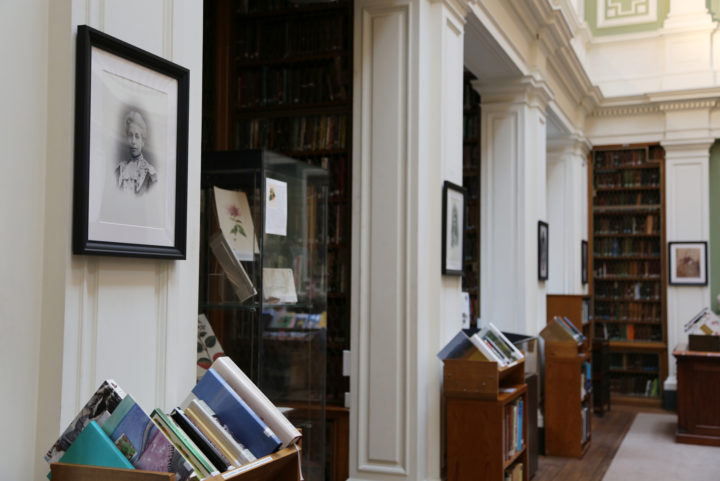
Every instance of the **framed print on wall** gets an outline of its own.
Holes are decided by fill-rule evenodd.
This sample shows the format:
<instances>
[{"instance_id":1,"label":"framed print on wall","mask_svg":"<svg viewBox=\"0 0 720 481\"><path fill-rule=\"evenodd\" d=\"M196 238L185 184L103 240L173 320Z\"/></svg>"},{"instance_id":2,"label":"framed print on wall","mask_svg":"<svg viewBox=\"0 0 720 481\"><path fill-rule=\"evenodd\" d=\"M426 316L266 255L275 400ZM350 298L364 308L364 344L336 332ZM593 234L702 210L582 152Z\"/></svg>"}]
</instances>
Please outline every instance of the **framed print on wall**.
<instances>
[{"instance_id":1,"label":"framed print on wall","mask_svg":"<svg viewBox=\"0 0 720 481\"><path fill-rule=\"evenodd\" d=\"M674 285L687 285L702 286L707 285L708 281L707 274L707 241L691 241L689 242L668 242L669 256L669 284Z\"/></svg>"},{"instance_id":2,"label":"framed print on wall","mask_svg":"<svg viewBox=\"0 0 720 481\"><path fill-rule=\"evenodd\" d=\"M538 280L548 280L548 252L549 230L548 224L542 221L538 221Z\"/></svg>"},{"instance_id":3,"label":"framed print on wall","mask_svg":"<svg viewBox=\"0 0 720 481\"><path fill-rule=\"evenodd\" d=\"M582 240L581 243L581 284L588 284L588 243L586 240Z\"/></svg>"},{"instance_id":4,"label":"framed print on wall","mask_svg":"<svg viewBox=\"0 0 720 481\"><path fill-rule=\"evenodd\" d=\"M463 250L464 200L465 188L445 180L443 187L442 216L442 274L461 276L463 272Z\"/></svg>"},{"instance_id":5,"label":"framed print on wall","mask_svg":"<svg viewBox=\"0 0 720 481\"><path fill-rule=\"evenodd\" d=\"M183 259L186 255L187 200L187 158L189 90L189 70L183 67L87 26L83 25L77 31L74 193L73 220L73 254L81 254Z\"/></svg>"}]
</instances>

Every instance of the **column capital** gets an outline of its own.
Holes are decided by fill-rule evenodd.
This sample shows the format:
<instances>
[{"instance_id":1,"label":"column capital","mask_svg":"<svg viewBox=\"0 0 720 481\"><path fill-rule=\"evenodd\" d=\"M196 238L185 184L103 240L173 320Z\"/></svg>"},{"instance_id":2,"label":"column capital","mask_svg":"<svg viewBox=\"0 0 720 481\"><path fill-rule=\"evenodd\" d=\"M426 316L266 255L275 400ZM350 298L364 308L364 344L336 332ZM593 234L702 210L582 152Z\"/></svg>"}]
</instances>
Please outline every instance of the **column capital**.
<instances>
[{"instance_id":1,"label":"column capital","mask_svg":"<svg viewBox=\"0 0 720 481\"><path fill-rule=\"evenodd\" d=\"M554 99L554 94L544 79L534 74L514 79L510 79L490 85L482 85L477 81L473 81L473 88L481 95L481 105L519 103L523 103L535 108L545 111L550 101Z\"/></svg>"},{"instance_id":2,"label":"column capital","mask_svg":"<svg viewBox=\"0 0 720 481\"><path fill-rule=\"evenodd\" d=\"M563 156L571 156L576 158L580 158L585 161L589 152L592 148L592 144L584 134L577 133L551 137L549 137L547 142L548 160L551 161L551 154L556 160Z\"/></svg>"},{"instance_id":3,"label":"column capital","mask_svg":"<svg viewBox=\"0 0 720 481\"><path fill-rule=\"evenodd\" d=\"M471 0L430 0L431 3L440 4L444 6L450 11L455 14L458 20L464 23L468 13L469 13Z\"/></svg>"},{"instance_id":4,"label":"column capital","mask_svg":"<svg viewBox=\"0 0 720 481\"><path fill-rule=\"evenodd\" d=\"M705 138L699 138L676 140L670 140L662 141L661 144L665 150L666 154L666 159L670 158L675 159L709 157L710 153L709 151L715 140L714 138L709 137Z\"/></svg>"}]
</instances>

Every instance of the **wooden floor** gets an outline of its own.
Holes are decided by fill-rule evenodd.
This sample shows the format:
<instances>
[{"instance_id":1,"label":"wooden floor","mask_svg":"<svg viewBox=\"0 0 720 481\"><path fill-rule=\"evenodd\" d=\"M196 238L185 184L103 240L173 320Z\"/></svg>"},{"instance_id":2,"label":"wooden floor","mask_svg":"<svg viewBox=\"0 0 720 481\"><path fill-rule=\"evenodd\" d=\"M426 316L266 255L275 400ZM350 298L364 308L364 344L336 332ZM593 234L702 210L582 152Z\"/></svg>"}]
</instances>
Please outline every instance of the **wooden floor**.
<instances>
[{"instance_id":1,"label":"wooden floor","mask_svg":"<svg viewBox=\"0 0 720 481\"><path fill-rule=\"evenodd\" d=\"M644 408L629 406L613 405L610 411L606 411L602 417L593 416L592 433L592 438L590 447L581 459L539 456L537 472L531 480L536 481L601 481L624 437L638 412L669 412L660 409Z\"/></svg>"}]
</instances>

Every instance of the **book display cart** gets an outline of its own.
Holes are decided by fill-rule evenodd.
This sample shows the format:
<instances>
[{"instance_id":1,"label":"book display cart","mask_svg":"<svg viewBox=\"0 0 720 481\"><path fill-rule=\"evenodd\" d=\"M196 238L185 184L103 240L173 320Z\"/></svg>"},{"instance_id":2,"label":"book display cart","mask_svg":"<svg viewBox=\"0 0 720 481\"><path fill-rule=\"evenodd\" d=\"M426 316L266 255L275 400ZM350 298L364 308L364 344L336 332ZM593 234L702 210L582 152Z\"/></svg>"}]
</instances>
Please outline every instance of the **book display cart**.
<instances>
[{"instance_id":1,"label":"book display cart","mask_svg":"<svg viewBox=\"0 0 720 481\"><path fill-rule=\"evenodd\" d=\"M555 316L563 316L569 319L579 331L583 333L588 340L591 339L594 331L591 313L591 296L582 294L548 294L546 297L547 322L550 323Z\"/></svg>"},{"instance_id":2,"label":"book display cart","mask_svg":"<svg viewBox=\"0 0 720 481\"><path fill-rule=\"evenodd\" d=\"M348 464L349 443L345 427L349 421L349 413L345 407L345 395L349 390L349 380L342 371L343 350L350 350L351 209L352 161L352 126L353 2L349 0L326 2L293 2L289 0L205 0L203 123L202 148L204 152L243 149L268 149L309 164L325 168L329 173L328 208L328 240L325 267L327 282L326 403L336 408L326 420L329 428L328 450L334 452L326 471L341 474L331 477L333 481L344 481L349 473L339 470Z\"/></svg>"},{"instance_id":3,"label":"book display cart","mask_svg":"<svg viewBox=\"0 0 720 481\"><path fill-rule=\"evenodd\" d=\"M447 481L461 481L471 479L481 479L491 481L502 481L506 479L528 481L527 421L528 398L523 359L512 366L500 368L497 362L489 361L471 344L465 332L460 332L438 356L443 360L443 394L445 437L446 477Z\"/></svg>"},{"instance_id":4,"label":"book display cart","mask_svg":"<svg viewBox=\"0 0 720 481\"><path fill-rule=\"evenodd\" d=\"M468 293L470 300L470 324L474 326L480 311L479 301L480 283L480 139L480 96L472 86L472 82L475 78L467 69L464 74L463 109L463 185L466 189L465 202L466 216L466 224L464 228L462 290Z\"/></svg>"},{"instance_id":5,"label":"book display cart","mask_svg":"<svg viewBox=\"0 0 720 481\"><path fill-rule=\"evenodd\" d=\"M200 291L199 309L206 317L224 351L276 406L287 409L286 417L303 432L303 453L302 466L305 480L323 480L325 471L325 440L326 288L325 266L327 247L327 171L269 151L251 150L205 153L202 158Z\"/></svg>"},{"instance_id":6,"label":"book display cart","mask_svg":"<svg viewBox=\"0 0 720 481\"><path fill-rule=\"evenodd\" d=\"M591 186L592 196L591 205L592 233L591 284L593 295L593 315L596 336L610 340L610 383L613 401L658 405L662 397L662 380L667 376L667 350L665 280L666 273L664 195L664 151L661 146L653 144L595 148L592 152Z\"/></svg>"},{"instance_id":7,"label":"book display cart","mask_svg":"<svg viewBox=\"0 0 720 481\"><path fill-rule=\"evenodd\" d=\"M589 447L591 440L592 392L590 381L590 353L588 344L573 337L557 320L553 320L539 333L545 342L545 385L544 408L545 434L545 454L551 456L582 457Z\"/></svg>"},{"instance_id":8,"label":"book display cart","mask_svg":"<svg viewBox=\"0 0 720 481\"><path fill-rule=\"evenodd\" d=\"M205 479L213 481L300 481L299 447L291 446L242 467ZM91 466L60 463L52 463L51 468L51 476L53 481L174 481L176 475L169 473Z\"/></svg>"}]
</instances>

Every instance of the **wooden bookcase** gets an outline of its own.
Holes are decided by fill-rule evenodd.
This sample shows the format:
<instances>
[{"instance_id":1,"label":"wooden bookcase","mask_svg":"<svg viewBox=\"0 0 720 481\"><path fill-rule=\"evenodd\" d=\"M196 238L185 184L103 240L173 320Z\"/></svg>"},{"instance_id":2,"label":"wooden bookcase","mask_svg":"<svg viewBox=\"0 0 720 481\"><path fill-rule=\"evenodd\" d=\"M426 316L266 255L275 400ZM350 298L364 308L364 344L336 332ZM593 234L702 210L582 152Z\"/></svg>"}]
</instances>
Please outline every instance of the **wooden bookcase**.
<instances>
[{"instance_id":1,"label":"wooden bookcase","mask_svg":"<svg viewBox=\"0 0 720 481\"><path fill-rule=\"evenodd\" d=\"M349 443L344 425L349 413L344 406L349 383L342 370L343 351L350 349L350 307L352 144L353 1L339 0L332 2L297 3L287 0L204 0L203 126L202 145L203 152L248 149L266 149L327 169L329 173L327 279L327 316L326 405L333 408L326 422L331 426L326 445L331 454L326 471L333 472L332 481L347 479Z\"/></svg>"},{"instance_id":2,"label":"wooden bookcase","mask_svg":"<svg viewBox=\"0 0 720 481\"><path fill-rule=\"evenodd\" d=\"M207 479L209 481L300 481L299 447L290 446L286 448L241 467ZM136 470L58 463L52 463L51 468L51 476L53 481L175 481L175 473L166 473Z\"/></svg>"},{"instance_id":3,"label":"wooden bookcase","mask_svg":"<svg viewBox=\"0 0 720 481\"><path fill-rule=\"evenodd\" d=\"M590 183L591 189L591 287L593 294L593 317L596 336L610 340L610 384L613 402L629 402L643 404L660 405L662 394L662 383L667 375L666 282L664 163L664 149L656 144L596 147L591 153Z\"/></svg>"},{"instance_id":4,"label":"wooden bookcase","mask_svg":"<svg viewBox=\"0 0 720 481\"><path fill-rule=\"evenodd\" d=\"M544 381L545 385L544 408L545 436L545 455L552 456L582 457L589 447L591 439L592 390L586 376L589 371L590 351L587 342L578 342L569 335L565 336L557 329L551 329L552 324L548 324L540 333L545 341L545 368Z\"/></svg>"},{"instance_id":5,"label":"wooden bookcase","mask_svg":"<svg viewBox=\"0 0 720 481\"><path fill-rule=\"evenodd\" d=\"M465 214L466 223L464 229L462 290L468 293L470 298L470 324L475 325L480 312L480 166L480 95L472 88L472 81L476 78L466 69L464 76L463 107L463 186L466 190L465 201Z\"/></svg>"},{"instance_id":6,"label":"wooden bookcase","mask_svg":"<svg viewBox=\"0 0 720 481\"><path fill-rule=\"evenodd\" d=\"M444 359L444 374L443 389L446 460L446 481L464 481L470 479L481 479L491 481L504 481L506 474L514 469L522 469L522 481L528 481L528 451L527 446L528 406L527 385L524 379L524 362L500 369L496 363L474 358L459 359ZM520 449L509 449L514 435L522 439Z\"/></svg>"}]
</instances>

